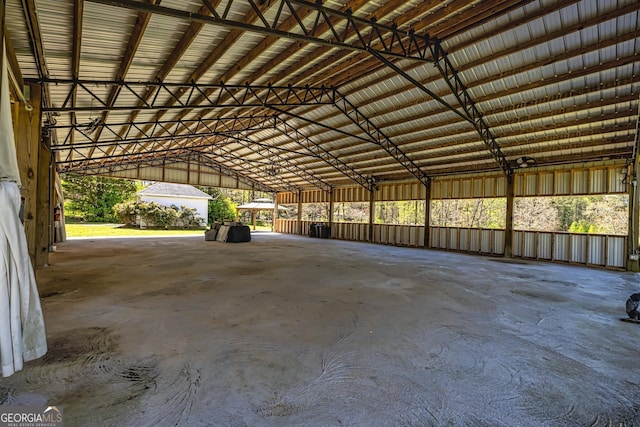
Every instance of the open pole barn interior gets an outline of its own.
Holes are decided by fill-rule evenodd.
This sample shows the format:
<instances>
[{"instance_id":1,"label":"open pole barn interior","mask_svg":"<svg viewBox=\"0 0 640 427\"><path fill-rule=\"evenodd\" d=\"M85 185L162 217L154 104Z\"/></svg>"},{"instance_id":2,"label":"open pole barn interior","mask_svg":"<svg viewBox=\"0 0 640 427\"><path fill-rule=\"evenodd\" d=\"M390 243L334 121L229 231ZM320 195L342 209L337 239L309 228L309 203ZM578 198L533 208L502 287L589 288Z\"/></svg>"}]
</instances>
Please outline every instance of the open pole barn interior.
<instances>
[{"instance_id":1,"label":"open pole barn interior","mask_svg":"<svg viewBox=\"0 0 640 427\"><path fill-rule=\"evenodd\" d=\"M638 290L640 213L638 194L640 3L636 0L327 1L277 0L2 0L0 13L11 100L11 113L24 202L24 228L42 299L50 352L12 377L0 380L0 403L60 405L72 425L640 425L637 325L622 322L625 298ZM60 243L54 209L65 200L59 178L64 173L230 188L272 193L274 233L255 233L251 243L233 245L193 238L78 240ZM624 195L628 210L625 233L574 233L514 228L514 205L519 198ZM501 227L463 227L433 223L433 204L478 199L504 201ZM414 202L424 207L412 223L380 222L375 209L395 202ZM356 221L336 218L338 204L368 205L368 218ZM328 240L307 238L319 226L326 227ZM309 206L324 206L326 216L307 217Z\"/></svg>"}]
</instances>

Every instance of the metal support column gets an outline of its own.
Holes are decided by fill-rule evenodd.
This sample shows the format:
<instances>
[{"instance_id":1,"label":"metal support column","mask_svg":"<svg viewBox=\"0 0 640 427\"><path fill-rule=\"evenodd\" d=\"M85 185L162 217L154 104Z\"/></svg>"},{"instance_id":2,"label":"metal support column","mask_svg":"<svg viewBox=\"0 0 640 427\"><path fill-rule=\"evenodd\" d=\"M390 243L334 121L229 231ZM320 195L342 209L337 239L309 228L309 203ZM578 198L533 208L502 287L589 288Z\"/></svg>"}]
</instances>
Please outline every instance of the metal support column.
<instances>
[{"instance_id":1,"label":"metal support column","mask_svg":"<svg viewBox=\"0 0 640 427\"><path fill-rule=\"evenodd\" d=\"M298 225L298 235L302 235L302 195L301 190L298 190L297 196L298 198L297 221Z\"/></svg>"},{"instance_id":2,"label":"metal support column","mask_svg":"<svg viewBox=\"0 0 640 427\"><path fill-rule=\"evenodd\" d=\"M334 214L335 194L335 190L331 189L329 193L330 198L329 202L329 206L328 225L330 231L329 238L333 237L333 232Z\"/></svg>"},{"instance_id":3,"label":"metal support column","mask_svg":"<svg viewBox=\"0 0 640 427\"><path fill-rule=\"evenodd\" d=\"M514 201L515 200L514 193L514 175L507 175L506 178L507 182L506 189L506 207L505 230L504 253L505 257L513 257L513 223Z\"/></svg>"},{"instance_id":4,"label":"metal support column","mask_svg":"<svg viewBox=\"0 0 640 427\"><path fill-rule=\"evenodd\" d=\"M274 194L274 208L272 222L272 232L276 232L277 230L277 226L276 228L278 217L278 212L279 210L278 205L278 201L277 196L278 196L277 192L275 193Z\"/></svg>"},{"instance_id":5,"label":"metal support column","mask_svg":"<svg viewBox=\"0 0 640 427\"><path fill-rule=\"evenodd\" d=\"M638 195L638 173L640 169L640 156L637 155L640 150L640 105L638 108L638 116L636 124L636 131L633 155L628 177L629 187L629 213L627 247L626 271L640 272L640 264L639 260L640 254L638 241L640 221L640 201Z\"/></svg>"},{"instance_id":6,"label":"metal support column","mask_svg":"<svg viewBox=\"0 0 640 427\"><path fill-rule=\"evenodd\" d=\"M424 235L424 248L430 248L430 224L431 202L431 180L429 180L424 184L426 193L425 198L425 214Z\"/></svg>"},{"instance_id":7,"label":"metal support column","mask_svg":"<svg viewBox=\"0 0 640 427\"><path fill-rule=\"evenodd\" d=\"M370 190L369 195L369 218L368 241L373 243L374 237L375 212L375 197L376 187L377 186L373 185Z\"/></svg>"}]
</instances>

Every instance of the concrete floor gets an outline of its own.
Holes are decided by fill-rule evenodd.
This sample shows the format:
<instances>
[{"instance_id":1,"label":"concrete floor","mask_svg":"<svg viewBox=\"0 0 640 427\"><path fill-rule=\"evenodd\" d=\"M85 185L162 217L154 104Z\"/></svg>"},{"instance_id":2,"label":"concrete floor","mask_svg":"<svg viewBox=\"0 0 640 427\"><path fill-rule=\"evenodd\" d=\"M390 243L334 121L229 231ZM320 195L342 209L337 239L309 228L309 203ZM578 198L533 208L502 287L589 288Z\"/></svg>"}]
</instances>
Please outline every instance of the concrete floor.
<instances>
[{"instance_id":1,"label":"concrete floor","mask_svg":"<svg viewBox=\"0 0 640 427\"><path fill-rule=\"evenodd\" d=\"M636 274L542 263L272 234L255 234L252 243L226 244L192 238L76 240L60 245L51 258L52 266L38 271L50 349L43 359L28 363L25 370L0 382L0 404L56 404L64 407L65 425L304 426L416 426L439 425L470 426L535 426L640 425L640 325L620 322L626 298L640 288Z\"/></svg>"}]
</instances>

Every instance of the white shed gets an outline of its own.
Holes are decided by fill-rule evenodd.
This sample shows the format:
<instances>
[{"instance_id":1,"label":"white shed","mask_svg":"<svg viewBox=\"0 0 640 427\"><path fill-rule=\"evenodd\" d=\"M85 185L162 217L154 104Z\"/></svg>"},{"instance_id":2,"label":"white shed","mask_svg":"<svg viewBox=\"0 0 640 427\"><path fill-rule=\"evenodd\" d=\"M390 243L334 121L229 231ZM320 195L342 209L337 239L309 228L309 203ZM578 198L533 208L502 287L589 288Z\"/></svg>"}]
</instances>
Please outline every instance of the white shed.
<instances>
[{"instance_id":1,"label":"white shed","mask_svg":"<svg viewBox=\"0 0 640 427\"><path fill-rule=\"evenodd\" d=\"M204 219L206 225L208 214L208 201L213 197L190 185L169 183L156 183L136 193L138 202L155 202L161 205L166 206L189 207L197 210L197 215Z\"/></svg>"}]
</instances>

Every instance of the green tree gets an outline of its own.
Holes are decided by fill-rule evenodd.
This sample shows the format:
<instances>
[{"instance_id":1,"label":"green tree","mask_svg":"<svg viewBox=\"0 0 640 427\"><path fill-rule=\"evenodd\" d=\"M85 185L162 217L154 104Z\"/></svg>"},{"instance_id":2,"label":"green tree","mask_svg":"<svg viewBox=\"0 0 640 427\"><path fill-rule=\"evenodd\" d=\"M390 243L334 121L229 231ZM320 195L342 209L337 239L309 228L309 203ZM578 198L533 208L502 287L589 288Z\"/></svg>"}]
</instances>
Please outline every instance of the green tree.
<instances>
[{"instance_id":1,"label":"green tree","mask_svg":"<svg viewBox=\"0 0 640 427\"><path fill-rule=\"evenodd\" d=\"M132 198L137 190L135 181L94 176L86 176L71 174L67 174L62 177L62 184L68 204L64 207L67 214L89 222L113 222L117 221L113 208L117 204L124 202Z\"/></svg>"},{"instance_id":2,"label":"green tree","mask_svg":"<svg viewBox=\"0 0 640 427\"><path fill-rule=\"evenodd\" d=\"M214 198L208 202L208 222L212 224L216 221L233 220L235 219L237 203L233 201L230 197L226 195L219 189L210 187L202 188L202 190Z\"/></svg>"}]
</instances>

